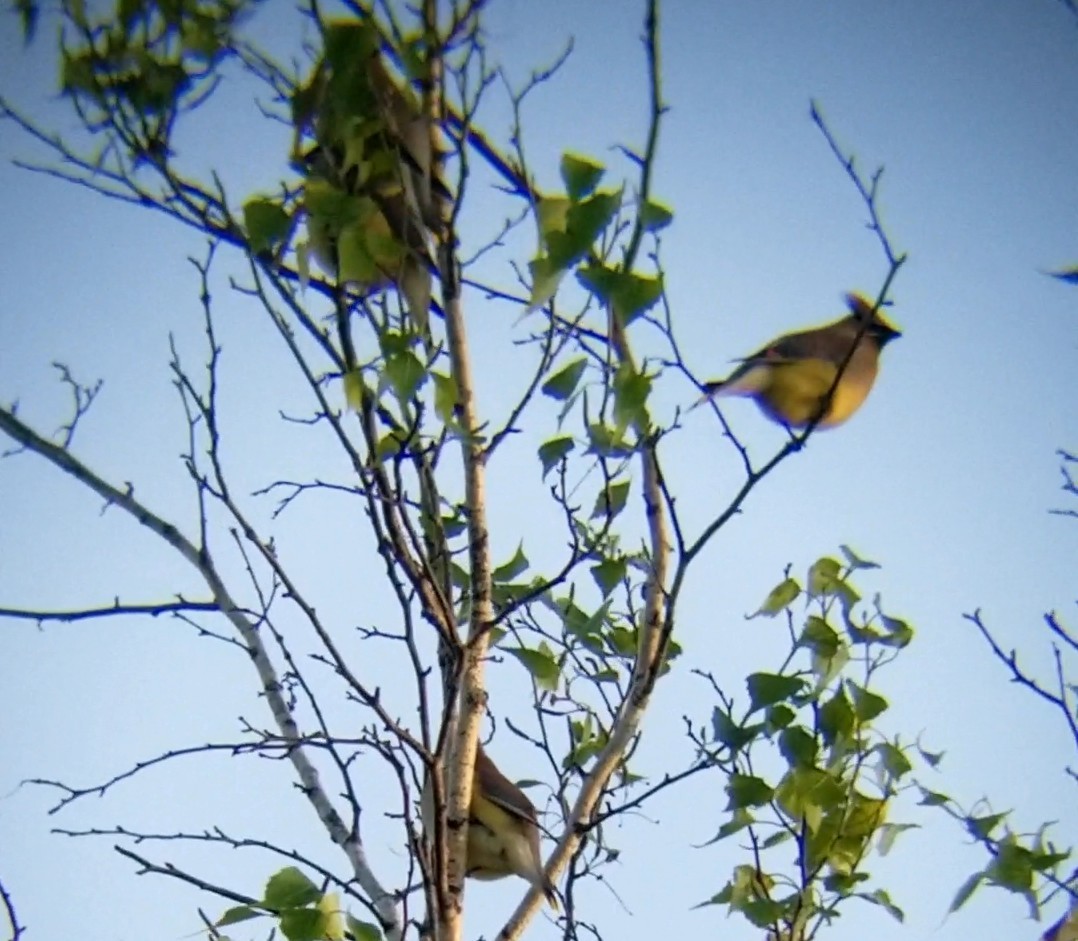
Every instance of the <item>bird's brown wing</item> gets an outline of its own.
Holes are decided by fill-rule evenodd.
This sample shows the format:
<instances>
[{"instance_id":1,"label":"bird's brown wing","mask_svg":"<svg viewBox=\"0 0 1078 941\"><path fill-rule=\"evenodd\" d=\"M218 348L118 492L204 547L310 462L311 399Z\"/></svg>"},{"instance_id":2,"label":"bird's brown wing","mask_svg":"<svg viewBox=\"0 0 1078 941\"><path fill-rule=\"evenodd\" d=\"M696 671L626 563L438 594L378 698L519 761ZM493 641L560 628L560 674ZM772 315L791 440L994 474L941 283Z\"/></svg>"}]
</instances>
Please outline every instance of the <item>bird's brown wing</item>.
<instances>
[{"instance_id":1,"label":"bird's brown wing","mask_svg":"<svg viewBox=\"0 0 1078 941\"><path fill-rule=\"evenodd\" d=\"M858 325L849 317L821 328L789 334L778 339L746 359L746 363L765 363L776 364L807 359L818 359L840 364L848 355L858 332Z\"/></svg>"},{"instance_id":2,"label":"bird's brown wing","mask_svg":"<svg viewBox=\"0 0 1078 941\"><path fill-rule=\"evenodd\" d=\"M538 821L535 807L522 790L506 778L480 747L476 759L476 774L482 779L484 795L503 810L519 818L534 823Z\"/></svg>"}]
</instances>

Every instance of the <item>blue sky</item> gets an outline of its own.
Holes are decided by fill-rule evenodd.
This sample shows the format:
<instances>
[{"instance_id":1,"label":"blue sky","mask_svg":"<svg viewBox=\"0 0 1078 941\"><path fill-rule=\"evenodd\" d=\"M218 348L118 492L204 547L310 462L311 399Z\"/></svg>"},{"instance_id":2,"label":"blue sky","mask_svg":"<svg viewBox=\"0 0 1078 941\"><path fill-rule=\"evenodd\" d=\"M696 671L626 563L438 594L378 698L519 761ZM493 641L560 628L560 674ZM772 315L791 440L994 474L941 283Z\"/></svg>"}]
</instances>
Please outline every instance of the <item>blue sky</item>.
<instances>
[{"instance_id":1,"label":"blue sky","mask_svg":"<svg viewBox=\"0 0 1078 941\"><path fill-rule=\"evenodd\" d=\"M1054 608L1073 624L1078 527L1046 511L1062 503L1055 449L1076 446L1078 291L1040 273L1078 260L1078 23L1058 2L740 4L671 2L663 23L665 119L654 192L677 213L661 244L669 299L688 365L708 377L784 329L837 317L846 289L876 290L886 270L858 197L808 117L813 98L864 172L884 163L881 207L889 235L910 257L894 285L892 318L906 334L885 352L880 382L861 413L780 468L706 551L690 581L677 633L687 657L740 692L741 677L782 653L779 625L745 620L791 562L798 571L844 542L884 566L859 582L917 628L917 642L885 677L891 727L947 753L938 788L969 802L987 795L1026 829L1052 818L1063 842L1078 836L1073 787L1061 770L1074 752L1060 721L1006 678L961 615L975 608L1033 670L1050 677L1051 661L1040 613ZM282 764L205 758L177 762L50 818L50 794L17 783L30 776L93 784L168 748L240 737L238 715L265 722L246 658L173 621L128 619L46 627L3 621L0 679L10 709L0 741L0 872L34 938L183 938L199 929L194 907L217 905L158 877L137 877L106 840L71 840L48 830L121 824L164 832L220 825L237 834L260 835L336 861ZM196 273L185 256L203 254L202 240L156 217L10 166L12 157L37 153L8 123L0 126L0 284L0 398L46 432L61 423L68 399L49 363L62 360L83 380L106 379L100 399L75 438L76 454L165 514L190 521L194 503L178 457L185 446L183 418L167 369L169 331L194 367L203 351ZM543 184L554 185L561 151L581 151L627 171L613 144L640 144L647 120L639 3L494 0L487 25L491 45L517 83L575 39L575 51L556 80L530 98L524 117L528 161ZM192 574L152 537L29 456L0 461L0 606L68 608L203 592ZM699 931L756 939L748 925L689 908L719 889L735 859L726 845L696 850L724 820L716 778L667 795L616 832L623 862L587 902L610 938ZM228 293L223 275L215 279L229 460L242 492L280 477L345 476L332 445L277 418L278 407L311 408L279 345L250 302ZM823 938L1031 938L1039 934L1018 899L987 893L948 919L950 897L984 857L939 817L909 806L906 818L921 822L875 870L909 917L903 928L875 909L854 909ZM373 580L360 515L325 496L274 523L273 533L320 607L349 624L392 616L384 590ZM232 80L177 144L186 167L220 167L234 204L279 180L287 140L267 131L242 84ZM739 465L705 409L690 414L664 454L672 486L702 520L721 509L740 482ZM494 554L508 559L522 536L533 559L557 551L531 496L543 494L527 439L491 467ZM71 130L74 120L57 99L49 33L24 53L13 17L0 19L0 91L49 125ZM711 698L686 672L658 690L639 759L652 775L689 755L679 716L708 717ZM499 413L520 354L504 350L518 312L476 302L469 310L482 406ZM255 893L275 864L255 854L166 844L141 849ZM491 934L519 896L515 884L469 886L470 934ZM732 401L723 413L758 457L783 441L748 402ZM491 700L508 714L523 715L522 676L509 662L490 668ZM404 866L391 832L369 813L368 848L390 876ZM296 41L282 3L259 15L253 26L280 52ZM658 421L694 400L695 390L671 373L654 392ZM510 777L542 776L531 754L501 735L495 745ZM504 210L482 197L465 223L477 234L497 226ZM492 102L488 125L496 138L506 131L507 110ZM252 501L263 520L273 507Z\"/></svg>"}]
</instances>

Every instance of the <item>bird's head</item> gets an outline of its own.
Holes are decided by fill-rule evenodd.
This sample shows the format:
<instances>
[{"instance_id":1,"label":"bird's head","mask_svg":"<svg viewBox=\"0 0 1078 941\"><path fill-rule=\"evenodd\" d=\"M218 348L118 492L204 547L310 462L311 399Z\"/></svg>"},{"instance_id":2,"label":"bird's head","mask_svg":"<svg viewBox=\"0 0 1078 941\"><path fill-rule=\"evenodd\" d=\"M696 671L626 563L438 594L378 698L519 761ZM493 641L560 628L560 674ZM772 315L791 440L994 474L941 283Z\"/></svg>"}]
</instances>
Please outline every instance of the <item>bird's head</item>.
<instances>
[{"instance_id":1,"label":"bird's head","mask_svg":"<svg viewBox=\"0 0 1078 941\"><path fill-rule=\"evenodd\" d=\"M901 332L885 319L873 303L860 294L851 292L845 296L851 312L851 317L860 323L868 323L866 332L875 339L880 347L892 340L901 336Z\"/></svg>"}]
</instances>

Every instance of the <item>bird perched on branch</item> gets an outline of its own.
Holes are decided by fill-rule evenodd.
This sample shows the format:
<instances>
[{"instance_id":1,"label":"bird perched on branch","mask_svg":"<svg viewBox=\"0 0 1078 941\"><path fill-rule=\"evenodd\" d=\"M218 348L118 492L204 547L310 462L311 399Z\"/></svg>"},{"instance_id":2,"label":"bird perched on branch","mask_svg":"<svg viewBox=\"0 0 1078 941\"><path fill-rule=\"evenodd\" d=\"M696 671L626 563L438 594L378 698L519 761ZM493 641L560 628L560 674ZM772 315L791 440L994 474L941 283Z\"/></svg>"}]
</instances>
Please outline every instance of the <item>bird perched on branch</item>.
<instances>
[{"instance_id":1,"label":"bird perched on branch","mask_svg":"<svg viewBox=\"0 0 1078 941\"><path fill-rule=\"evenodd\" d=\"M536 808L520 788L504 776L480 745L476 757L469 815L467 844L466 876L482 880L495 880L510 875L520 876L541 890L552 908L560 910L555 888L545 874L541 857ZM423 792L422 805L424 824L429 835L434 831L433 795L428 783Z\"/></svg>"},{"instance_id":2,"label":"bird perched on branch","mask_svg":"<svg viewBox=\"0 0 1078 941\"><path fill-rule=\"evenodd\" d=\"M432 238L442 234L452 197L442 178L435 131L408 84L392 77L383 60L377 32L367 23L335 23L326 29L325 53L309 83L296 94L293 107L298 139L307 132L313 135L315 146L296 158L305 174L304 201L310 250L319 265L341 282L372 288L393 284L399 289L411 319L425 332L431 298Z\"/></svg>"},{"instance_id":3,"label":"bird perched on branch","mask_svg":"<svg viewBox=\"0 0 1078 941\"><path fill-rule=\"evenodd\" d=\"M851 314L819 328L789 334L776 339L746 359L725 379L705 383L706 398L725 395L752 397L769 418L790 428L803 428L819 418L818 427L828 428L840 425L851 417L865 401L875 382L881 348L901 334L880 315L873 304L859 294L849 293L847 299Z\"/></svg>"}]
</instances>

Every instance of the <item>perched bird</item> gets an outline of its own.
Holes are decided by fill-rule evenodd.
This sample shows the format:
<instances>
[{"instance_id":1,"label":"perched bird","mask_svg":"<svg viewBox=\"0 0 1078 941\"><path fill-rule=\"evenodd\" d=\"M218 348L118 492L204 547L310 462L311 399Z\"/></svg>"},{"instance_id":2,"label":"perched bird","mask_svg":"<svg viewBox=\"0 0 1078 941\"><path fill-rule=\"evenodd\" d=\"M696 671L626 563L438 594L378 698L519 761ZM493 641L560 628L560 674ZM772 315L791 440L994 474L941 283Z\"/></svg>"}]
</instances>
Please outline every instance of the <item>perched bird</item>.
<instances>
[{"instance_id":1,"label":"perched bird","mask_svg":"<svg viewBox=\"0 0 1078 941\"><path fill-rule=\"evenodd\" d=\"M524 792L502 774L480 745L476 757L468 826L466 875L481 880L495 880L510 875L518 875L541 889L551 907L558 911L559 905L556 890L544 873L541 855L536 809ZM423 820L428 833L433 833L434 821L433 797L429 787L425 787L422 796Z\"/></svg>"},{"instance_id":2,"label":"perched bird","mask_svg":"<svg viewBox=\"0 0 1078 941\"><path fill-rule=\"evenodd\" d=\"M788 427L805 427L819 417L818 428L835 427L850 418L864 402L872 388L877 375L880 351L887 343L901 334L878 314L871 303L859 294L851 293L846 296L851 312L848 316L819 328L789 334L776 339L746 359L725 379L705 383L706 398L723 395L739 395L753 398L769 418ZM836 387L835 381L844 363L844 368Z\"/></svg>"},{"instance_id":3,"label":"perched bird","mask_svg":"<svg viewBox=\"0 0 1078 941\"><path fill-rule=\"evenodd\" d=\"M440 160L429 122L408 85L394 78L385 66L374 31L361 23L333 26L334 35L327 38L327 55L295 102L298 129L312 132L316 145L297 159L307 178L303 197L310 248L316 262L340 281L375 288L390 284L399 288L411 317L425 333L431 295L432 237L442 230L452 196L441 177Z\"/></svg>"}]
</instances>

